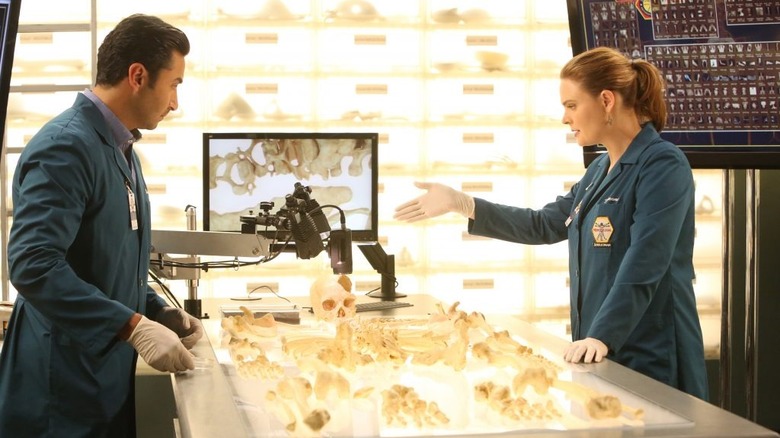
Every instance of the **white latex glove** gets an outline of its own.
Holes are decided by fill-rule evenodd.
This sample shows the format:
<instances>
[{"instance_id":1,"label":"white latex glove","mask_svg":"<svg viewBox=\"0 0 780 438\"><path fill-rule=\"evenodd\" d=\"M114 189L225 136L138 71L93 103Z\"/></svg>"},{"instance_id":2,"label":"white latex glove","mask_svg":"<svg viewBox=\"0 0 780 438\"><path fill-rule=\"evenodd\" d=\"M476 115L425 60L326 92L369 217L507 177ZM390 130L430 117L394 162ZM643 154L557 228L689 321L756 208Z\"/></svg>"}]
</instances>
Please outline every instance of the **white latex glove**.
<instances>
[{"instance_id":1,"label":"white latex glove","mask_svg":"<svg viewBox=\"0 0 780 438\"><path fill-rule=\"evenodd\" d=\"M204 330L200 320L189 314L185 311L179 308L173 307L163 307L158 313L155 318L156 321L173 331L178 335L182 343L187 349L191 349L204 334Z\"/></svg>"},{"instance_id":2,"label":"white latex glove","mask_svg":"<svg viewBox=\"0 0 780 438\"><path fill-rule=\"evenodd\" d=\"M142 316L135 328L127 340L145 361L156 370L166 372L174 372L194 369L194 357L183 345L176 333L159 323Z\"/></svg>"},{"instance_id":3,"label":"white latex glove","mask_svg":"<svg viewBox=\"0 0 780 438\"><path fill-rule=\"evenodd\" d=\"M453 212L458 213L468 218L473 218L474 210L475 206L473 197L442 184L436 183L414 182L415 186L428 192L416 198L397 207L395 210L394 218L402 221L413 222L436 217L449 212Z\"/></svg>"},{"instance_id":4,"label":"white latex glove","mask_svg":"<svg viewBox=\"0 0 780 438\"><path fill-rule=\"evenodd\" d=\"M596 362L601 362L608 352L608 347L601 341L595 338L588 337L584 339L573 342L564 350L564 361L576 363L583 362L587 363Z\"/></svg>"}]
</instances>

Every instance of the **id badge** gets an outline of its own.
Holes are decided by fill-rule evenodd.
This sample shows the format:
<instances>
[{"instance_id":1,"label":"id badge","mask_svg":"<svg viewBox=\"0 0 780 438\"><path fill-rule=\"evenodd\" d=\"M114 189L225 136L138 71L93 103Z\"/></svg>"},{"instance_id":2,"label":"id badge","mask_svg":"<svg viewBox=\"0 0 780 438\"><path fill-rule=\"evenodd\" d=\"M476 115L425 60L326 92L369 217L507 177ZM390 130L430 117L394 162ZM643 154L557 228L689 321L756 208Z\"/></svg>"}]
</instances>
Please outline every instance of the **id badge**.
<instances>
[{"instance_id":1,"label":"id badge","mask_svg":"<svg viewBox=\"0 0 780 438\"><path fill-rule=\"evenodd\" d=\"M138 222L136 204L135 196L131 188L129 182L125 181L127 192L129 211L129 215L131 230L138 230Z\"/></svg>"}]
</instances>

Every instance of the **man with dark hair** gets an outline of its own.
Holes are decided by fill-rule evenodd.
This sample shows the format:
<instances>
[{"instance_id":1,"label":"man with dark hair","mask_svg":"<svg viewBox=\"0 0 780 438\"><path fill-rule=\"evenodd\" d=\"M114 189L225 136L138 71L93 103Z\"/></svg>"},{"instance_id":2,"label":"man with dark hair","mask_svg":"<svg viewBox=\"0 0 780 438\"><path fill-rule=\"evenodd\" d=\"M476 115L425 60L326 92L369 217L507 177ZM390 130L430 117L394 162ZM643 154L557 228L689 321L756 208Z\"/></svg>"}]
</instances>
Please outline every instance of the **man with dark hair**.
<instances>
[{"instance_id":1,"label":"man with dark hair","mask_svg":"<svg viewBox=\"0 0 780 438\"><path fill-rule=\"evenodd\" d=\"M8 249L9 276L18 293L0 358L0 437L135 437L134 375L138 355L158 371L173 372L195 368L190 348L204 335L200 321L180 309L168 306L147 283L150 248L150 205L140 163L131 146L141 137L139 129L154 129L169 112L178 108L177 87L182 83L190 41L183 32L155 17L137 14L123 19L106 37L98 52L96 86L77 95L74 105L47 123L26 145L17 164L12 185L14 211Z\"/></svg>"}]
</instances>

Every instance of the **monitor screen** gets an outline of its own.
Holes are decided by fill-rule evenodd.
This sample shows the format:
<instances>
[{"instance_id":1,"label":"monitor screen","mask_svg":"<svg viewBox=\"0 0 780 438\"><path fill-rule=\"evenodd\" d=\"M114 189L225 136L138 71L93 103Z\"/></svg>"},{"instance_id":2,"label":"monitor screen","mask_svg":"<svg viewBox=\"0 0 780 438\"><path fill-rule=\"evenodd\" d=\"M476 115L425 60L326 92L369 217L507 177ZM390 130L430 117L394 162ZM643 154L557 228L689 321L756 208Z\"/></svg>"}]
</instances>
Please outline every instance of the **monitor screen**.
<instances>
[{"instance_id":1,"label":"monitor screen","mask_svg":"<svg viewBox=\"0 0 780 438\"><path fill-rule=\"evenodd\" d=\"M261 214L260 203L273 202L269 214L277 214L284 205L286 196L293 194L297 182L310 189L310 197L320 205L332 229L341 228L339 211L325 205L336 205L344 212L347 226L352 232L352 240L358 242L372 242L377 240L378 233L377 186L377 163L378 133L269 133L243 132L239 133L203 133L204 231L242 231L241 217ZM287 234L274 227L258 225L256 231L270 238L286 241Z\"/></svg>"},{"instance_id":2,"label":"monitor screen","mask_svg":"<svg viewBox=\"0 0 780 438\"><path fill-rule=\"evenodd\" d=\"M667 124L661 136L683 148L694 167L709 168L741 168L780 167L780 3L770 1L728 0L568 0L572 48L575 55L590 48L601 46L613 47L633 58L643 58L657 66L666 80ZM598 152L593 147L585 151Z\"/></svg>"},{"instance_id":3,"label":"monitor screen","mask_svg":"<svg viewBox=\"0 0 780 438\"><path fill-rule=\"evenodd\" d=\"M0 136L2 139L0 145L0 153L5 146L5 126L7 113L8 97L10 86L17 32L21 0L0 0Z\"/></svg>"}]
</instances>

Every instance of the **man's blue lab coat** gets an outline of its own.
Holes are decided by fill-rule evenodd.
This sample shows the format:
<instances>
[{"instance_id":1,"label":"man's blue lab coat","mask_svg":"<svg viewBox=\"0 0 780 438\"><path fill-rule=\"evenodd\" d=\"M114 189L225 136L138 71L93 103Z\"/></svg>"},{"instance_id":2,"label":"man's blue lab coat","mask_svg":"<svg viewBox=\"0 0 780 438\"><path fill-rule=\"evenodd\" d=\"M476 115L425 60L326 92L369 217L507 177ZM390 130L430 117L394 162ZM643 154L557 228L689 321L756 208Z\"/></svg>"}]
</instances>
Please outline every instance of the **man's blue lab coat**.
<instances>
[{"instance_id":1,"label":"man's blue lab coat","mask_svg":"<svg viewBox=\"0 0 780 438\"><path fill-rule=\"evenodd\" d=\"M526 244L552 244L568 238L572 340L596 337L609 347L609 359L706 400L708 390L701 331L692 283L694 276L692 260L694 240L694 185L689 163L680 149L660 137L651 123L647 123L608 175L609 159L606 153L592 163L581 180L564 196L538 210L494 204L481 199L475 199L475 220L469 222L469 233Z\"/></svg>"},{"instance_id":2,"label":"man's blue lab coat","mask_svg":"<svg viewBox=\"0 0 780 438\"><path fill-rule=\"evenodd\" d=\"M132 156L138 184L134 184L127 162L117 147L101 112L86 96L79 94L73 106L49 122L31 139L22 152L13 181L14 218L8 247L10 280L19 293L0 358L0 436L16 437L33 436L67 437L116 435L116 423L134 419L134 381L136 353L129 343L117 340L117 334L135 312L154 316L165 303L147 284L150 249L150 208L147 190L137 156ZM134 193L137 209L138 229L131 229L128 187Z\"/></svg>"}]
</instances>

